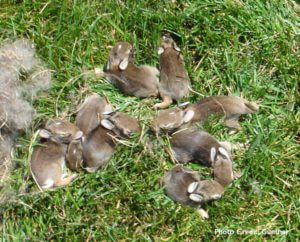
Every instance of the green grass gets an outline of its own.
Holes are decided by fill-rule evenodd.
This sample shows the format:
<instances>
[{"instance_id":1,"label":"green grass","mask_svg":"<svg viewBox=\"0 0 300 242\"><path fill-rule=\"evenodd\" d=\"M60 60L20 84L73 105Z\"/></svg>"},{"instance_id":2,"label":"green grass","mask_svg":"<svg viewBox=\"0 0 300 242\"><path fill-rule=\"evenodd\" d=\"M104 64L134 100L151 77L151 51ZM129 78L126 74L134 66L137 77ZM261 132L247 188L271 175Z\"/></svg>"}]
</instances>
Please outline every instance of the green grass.
<instances>
[{"instance_id":1,"label":"green grass","mask_svg":"<svg viewBox=\"0 0 300 242\"><path fill-rule=\"evenodd\" d=\"M239 241L295 241L300 235L299 188L299 88L300 66L299 5L292 1L234 0L172 1L89 1L0 1L0 40L27 37L35 42L38 54L54 72L54 84L51 90L34 103L38 114L31 128L19 139L15 154L15 166L7 193L12 195L10 200L1 205L2 220L0 229L2 240L26 241L61 240L77 241L126 240L148 241L153 240L216 241L222 240ZM202 220L194 210L175 203L165 196L159 182L164 172L174 166L161 144L167 143L166 137L161 137L159 143L148 130L148 122L154 114L153 105L159 99L139 99L122 95L109 84L96 78L83 78L80 74L87 70L103 66L110 46L121 40L129 41L134 45L137 64L158 64L157 48L161 30L168 30L178 36L178 43L184 54L189 74L193 81L193 89L205 96L232 93L260 103L261 107L259 113L242 118L243 130L231 137L221 123L213 120L202 125L218 139L247 144L248 149L235 151L234 158L236 170L242 171L243 176L227 189L225 195L221 200L205 206L211 216L209 220ZM71 186L40 193L30 175L27 158L31 136L40 123L57 114L74 120L75 103L80 101L87 94L82 91L87 87L91 91L107 95L115 106L139 118L145 132L141 142L136 138L127 146L119 146L118 150L105 169L94 174L82 174ZM214 233L215 229L246 230L288 230L287 235L223 235ZM191 163L192 168L199 171L205 177L210 177L210 170ZM185 99L194 102L200 98L196 93ZM60 96L57 95L68 80L70 80Z\"/></svg>"}]
</instances>

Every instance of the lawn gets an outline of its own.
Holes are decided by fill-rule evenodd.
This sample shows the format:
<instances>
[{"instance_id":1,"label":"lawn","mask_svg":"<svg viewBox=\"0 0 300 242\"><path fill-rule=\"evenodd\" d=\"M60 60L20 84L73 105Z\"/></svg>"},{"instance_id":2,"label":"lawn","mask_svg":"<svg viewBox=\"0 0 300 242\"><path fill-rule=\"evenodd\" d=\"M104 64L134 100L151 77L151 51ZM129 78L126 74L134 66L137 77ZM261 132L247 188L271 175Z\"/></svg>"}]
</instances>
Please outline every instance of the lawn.
<instances>
[{"instance_id":1,"label":"lawn","mask_svg":"<svg viewBox=\"0 0 300 242\"><path fill-rule=\"evenodd\" d=\"M25 37L35 42L38 55L54 73L52 89L41 95L34 105L38 113L30 129L18 139L14 157L14 167L6 192L9 196L0 206L2 240L29 241L57 240L80 241L168 241L182 240L187 241L218 241L223 240L238 241L295 241L300 237L299 134L300 114L299 110L300 46L299 24L300 5L290 0L255 0L135 1L99 1L95 0L75 1L50 0L46 1L0 1L0 41ZM97 67L104 66L110 46L121 40L133 43L137 63L157 66L159 37L162 30L172 31L185 57L186 64L195 92L182 101L194 102L205 96L234 94L259 103L261 108L258 113L243 117L241 121L243 128L239 133L230 136L227 129L216 118L199 125L220 140L228 140L233 143L243 143L245 147L234 151L235 170L242 172L242 177L234 182L226 191L224 197L216 202L204 206L211 218L203 220L195 210L175 203L166 196L160 184L162 175L174 165L167 152L168 138L162 135L158 141L150 131L148 125L155 112L153 105L159 102L158 98L140 99L123 95L104 80L84 73ZM82 173L72 185L52 191L40 192L31 177L28 165L28 152L32 136L42 122L49 118L59 116L73 121L77 104L91 92L107 95L114 106L138 118L143 128L143 136L134 138L121 145L105 169L93 174ZM199 172L203 178L211 178L211 170L195 164L186 165Z\"/></svg>"}]
</instances>

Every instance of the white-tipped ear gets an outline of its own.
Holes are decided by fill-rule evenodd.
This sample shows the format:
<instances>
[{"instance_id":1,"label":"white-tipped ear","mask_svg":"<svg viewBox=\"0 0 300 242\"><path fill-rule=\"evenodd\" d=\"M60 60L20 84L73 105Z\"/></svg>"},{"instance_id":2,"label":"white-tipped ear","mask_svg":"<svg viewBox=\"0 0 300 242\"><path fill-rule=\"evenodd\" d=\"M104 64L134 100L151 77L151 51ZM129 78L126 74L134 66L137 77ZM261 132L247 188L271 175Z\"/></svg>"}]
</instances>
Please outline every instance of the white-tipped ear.
<instances>
[{"instance_id":1,"label":"white-tipped ear","mask_svg":"<svg viewBox=\"0 0 300 242\"><path fill-rule=\"evenodd\" d=\"M174 43L174 49L179 52L181 52L181 49L176 45L178 44Z\"/></svg>"},{"instance_id":2,"label":"white-tipped ear","mask_svg":"<svg viewBox=\"0 0 300 242\"><path fill-rule=\"evenodd\" d=\"M186 173L193 174L197 174L197 172L192 170L186 170L185 168L184 172Z\"/></svg>"},{"instance_id":3,"label":"white-tipped ear","mask_svg":"<svg viewBox=\"0 0 300 242\"><path fill-rule=\"evenodd\" d=\"M114 113L116 111L106 111L101 113L104 115L109 115Z\"/></svg>"},{"instance_id":4,"label":"white-tipped ear","mask_svg":"<svg viewBox=\"0 0 300 242\"><path fill-rule=\"evenodd\" d=\"M223 147L219 147L219 151L222 155L226 157L226 159L230 160L230 157L228 153Z\"/></svg>"},{"instance_id":5,"label":"white-tipped ear","mask_svg":"<svg viewBox=\"0 0 300 242\"><path fill-rule=\"evenodd\" d=\"M194 193L196 190L199 184L198 182L192 182L188 187L187 191L189 192L187 193Z\"/></svg>"},{"instance_id":6,"label":"white-tipped ear","mask_svg":"<svg viewBox=\"0 0 300 242\"><path fill-rule=\"evenodd\" d=\"M223 196L220 194L215 194L211 196L211 199L216 200L221 198Z\"/></svg>"},{"instance_id":7,"label":"white-tipped ear","mask_svg":"<svg viewBox=\"0 0 300 242\"><path fill-rule=\"evenodd\" d=\"M51 136L51 134L48 130L42 129L39 131L39 136L43 138L49 139Z\"/></svg>"},{"instance_id":8,"label":"white-tipped ear","mask_svg":"<svg viewBox=\"0 0 300 242\"><path fill-rule=\"evenodd\" d=\"M121 70L125 70L127 68L129 61L128 63L128 58L123 59L120 63L119 66L119 67Z\"/></svg>"},{"instance_id":9,"label":"white-tipped ear","mask_svg":"<svg viewBox=\"0 0 300 242\"><path fill-rule=\"evenodd\" d=\"M198 194L190 194L189 197L192 201L197 202L202 202L203 200L203 196L202 196Z\"/></svg>"},{"instance_id":10,"label":"white-tipped ear","mask_svg":"<svg viewBox=\"0 0 300 242\"><path fill-rule=\"evenodd\" d=\"M111 69L111 65L109 60L108 60L106 65L106 69L109 70Z\"/></svg>"},{"instance_id":11,"label":"white-tipped ear","mask_svg":"<svg viewBox=\"0 0 300 242\"><path fill-rule=\"evenodd\" d=\"M186 123L190 121L192 121L190 120L194 117L194 113L195 114L193 110L187 110L189 111L184 111L183 118L184 123Z\"/></svg>"},{"instance_id":12,"label":"white-tipped ear","mask_svg":"<svg viewBox=\"0 0 300 242\"><path fill-rule=\"evenodd\" d=\"M214 162L216 157L216 148L214 147L211 148L210 157L212 162Z\"/></svg>"},{"instance_id":13,"label":"white-tipped ear","mask_svg":"<svg viewBox=\"0 0 300 242\"><path fill-rule=\"evenodd\" d=\"M101 121L101 125L105 128L111 130L115 127L113 123L106 119L104 119Z\"/></svg>"},{"instance_id":14,"label":"white-tipped ear","mask_svg":"<svg viewBox=\"0 0 300 242\"><path fill-rule=\"evenodd\" d=\"M178 107L182 107L186 106L191 102L188 101L183 103L182 103L178 105Z\"/></svg>"},{"instance_id":15,"label":"white-tipped ear","mask_svg":"<svg viewBox=\"0 0 300 242\"><path fill-rule=\"evenodd\" d=\"M77 131L75 135L74 134L74 139L79 139L83 136L83 132L81 131Z\"/></svg>"},{"instance_id":16,"label":"white-tipped ear","mask_svg":"<svg viewBox=\"0 0 300 242\"><path fill-rule=\"evenodd\" d=\"M158 54L160 55L164 52L164 48L163 47L159 47L158 50Z\"/></svg>"}]
</instances>

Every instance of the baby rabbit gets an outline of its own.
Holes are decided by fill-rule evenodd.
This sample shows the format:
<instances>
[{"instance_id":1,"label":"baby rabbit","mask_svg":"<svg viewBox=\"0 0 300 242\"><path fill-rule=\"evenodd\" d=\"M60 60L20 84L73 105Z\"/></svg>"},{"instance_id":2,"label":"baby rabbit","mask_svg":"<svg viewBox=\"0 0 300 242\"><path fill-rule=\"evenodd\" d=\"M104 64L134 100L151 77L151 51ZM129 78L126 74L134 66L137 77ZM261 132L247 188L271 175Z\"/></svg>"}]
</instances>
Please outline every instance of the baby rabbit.
<instances>
[{"instance_id":1,"label":"baby rabbit","mask_svg":"<svg viewBox=\"0 0 300 242\"><path fill-rule=\"evenodd\" d=\"M83 132L78 129L78 127L71 123L67 121L58 119L52 119L47 121L44 128L40 132L40 136L43 138L49 139L53 141L58 143L67 144L71 142L72 140L81 138L83 134Z\"/></svg>"},{"instance_id":2,"label":"baby rabbit","mask_svg":"<svg viewBox=\"0 0 300 242\"><path fill-rule=\"evenodd\" d=\"M225 187L227 186L233 181L234 177L233 172L232 161L230 156L227 151L223 147L219 147L217 148L213 147L212 149L211 147L211 158L213 169L214 176L214 180L216 181L220 184Z\"/></svg>"},{"instance_id":3,"label":"baby rabbit","mask_svg":"<svg viewBox=\"0 0 300 242\"><path fill-rule=\"evenodd\" d=\"M189 130L182 130L174 133L170 141L173 153L177 161L182 163L186 163L190 161L200 162L203 165L211 167L215 161L216 155L212 156L211 152L223 148L220 150L225 151L222 154L226 153L230 158L229 151L230 153L229 142L219 142L212 136L208 133L204 131L199 131L195 129L191 129Z\"/></svg>"},{"instance_id":4,"label":"baby rabbit","mask_svg":"<svg viewBox=\"0 0 300 242\"><path fill-rule=\"evenodd\" d=\"M160 55L160 76L159 91L160 95L163 100L162 102L155 105L155 108L167 108L171 104L173 100L178 100L188 95L190 82L187 72L185 69L183 56L181 53L181 51L172 38L168 32L167 34L163 34L160 40L160 47L158 52Z\"/></svg>"},{"instance_id":5,"label":"baby rabbit","mask_svg":"<svg viewBox=\"0 0 300 242\"><path fill-rule=\"evenodd\" d=\"M73 140L80 139L83 134L77 127L69 122L55 119L56 120L50 120L46 123L45 128L40 130L39 135L44 139L41 146L37 146L34 148L30 164L31 170L37 183L38 183L40 187L44 189L67 185L77 176L74 175L67 177L63 173L63 169L65 165L65 157L67 146L67 144Z\"/></svg>"},{"instance_id":6,"label":"baby rabbit","mask_svg":"<svg viewBox=\"0 0 300 242\"><path fill-rule=\"evenodd\" d=\"M188 187L187 192L188 190L189 197L192 201L196 202L201 203L209 202L215 200L220 199L224 193L224 188L221 184L214 180L202 180L204 181L199 181L191 183Z\"/></svg>"},{"instance_id":7,"label":"baby rabbit","mask_svg":"<svg viewBox=\"0 0 300 242\"><path fill-rule=\"evenodd\" d=\"M100 125L97 127L86 136L83 142L83 161L84 169L90 172L94 172L106 165L108 161L114 153L116 145L113 136L117 136L119 138L127 138L131 136L131 134L139 132L140 128L138 123L136 119L124 113L118 112L114 112L107 114L108 118L102 120Z\"/></svg>"},{"instance_id":8,"label":"baby rabbit","mask_svg":"<svg viewBox=\"0 0 300 242\"><path fill-rule=\"evenodd\" d=\"M188 190L189 196L191 200L195 201L199 201L199 202L212 200L221 198L224 192L224 188L230 184L233 180L232 162L230 156L227 151L222 147L216 148L212 147L210 152L211 156L211 160L213 164L214 176L214 181L206 181L194 182L189 185Z\"/></svg>"},{"instance_id":9,"label":"baby rabbit","mask_svg":"<svg viewBox=\"0 0 300 242\"><path fill-rule=\"evenodd\" d=\"M215 114L225 114L225 125L229 128L231 135L241 129L241 127L238 121L239 117L244 114L249 114L258 111L259 107L256 103L248 101L242 98L234 96L211 96L204 99L198 102L188 106L184 111L189 112L187 111L194 112L191 122L195 122L202 121L206 120L210 115Z\"/></svg>"},{"instance_id":10,"label":"baby rabbit","mask_svg":"<svg viewBox=\"0 0 300 242\"><path fill-rule=\"evenodd\" d=\"M139 67L134 64L133 51L132 45L126 42L118 42L113 48L109 54L106 66L104 67L104 71L108 77L108 80L125 94L129 95L143 98L158 95L158 78L159 72L156 68L146 65L139 66Z\"/></svg>"},{"instance_id":11,"label":"baby rabbit","mask_svg":"<svg viewBox=\"0 0 300 242\"><path fill-rule=\"evenodd\" d=\"M163 182L166 193L171 199L182 204L187 205L194 206L198 206L204 203L221 198L224 192L224 188L216 181L209 181L207 180L201 181L199 175L195 172L189 169L185 168L180 165L177 165L171 170L166 173L163 178Z\"/></svg>"},{"instance_id":12,"label":"baby rabbit","mask_svg":"<svg viewBox=\"0 0 300 242\"><path fill-rule=\"evenodd\" d=\"M89 134L93 130L98 127L102 119L103 119L107 116L103 113L112 112L112 107L107 98L108 97L101 97L97 94L92 95L88 96L80 106L77 113L76 120L76 124L85 135ZM82 137L82 139L72 140L68 147L66 158L68 162L68 166L71 170L79 172L81 170L83 161L83 152L82 141L86 137Z\"/></svg>"},{"instance_id":13,"label":"baby rabbit","mask_svg":"<svg viewBox=\"0 0 300 242\"><path fill-rule=\"evenodd\" d=\"M151 122L151 128L153 132L157 135L162 131L164 131L168 133L171 133L175 131L182 125L190 122L194 115L194 111L193 110L185 111L178 107L174 107L176 108L172 108L164 110L159 111L158 113Z\"/></svg>"},{"instance_id":14,"label":"baby rabbit","mask_svg":"<svg viewBox=\"0 0 300 242\"><path fill-rule=\"evenodd\" d=\"M68 148L66 154L67 165L69 169L76 172L80 172L82 169L83 158L82 149L83 149L82 144L82 139L84 139L84 137L81 138L72 140L68 146Z\"/></svg>"},{"instance_id":15,"label":"baby rabbit","mask_svg":"<svg viewBox=\"0 0 300 242\"><path fill-rule=\"evenodd\" d=\"M85 135L87 134L94 129L100 124L101 120L105 118L105 115L102 113L108 112L112 112L113 108L106 97L101 97L97 94L93 94L93 95L88 96L80 106L77 113L76 120L76 124L79 128Z\"/></svg>"},{"instance_id":16,"label":"baby rabbit","mask_svg":"<svg viewBox=\"0 0 300 242\"><path fill-rule=\"evenodd\" d=\"M162 130L169 132L178 129L181 125L189 123L197 122L206 120L210 115L217 114L225 114L225 124L230 130L231 135L242 128L238 122L239 117L244 114L252 113L258 110L259 108L257 104L253 102L250 102L239 97L231 96L212 96L203 99L196 103L187 106L186 108L182 109L178 107L165 110L163 112L159 112L157 116L153 119L152 124L152 128L154 132L158 133Z\"/></svg>"}]
</instances>

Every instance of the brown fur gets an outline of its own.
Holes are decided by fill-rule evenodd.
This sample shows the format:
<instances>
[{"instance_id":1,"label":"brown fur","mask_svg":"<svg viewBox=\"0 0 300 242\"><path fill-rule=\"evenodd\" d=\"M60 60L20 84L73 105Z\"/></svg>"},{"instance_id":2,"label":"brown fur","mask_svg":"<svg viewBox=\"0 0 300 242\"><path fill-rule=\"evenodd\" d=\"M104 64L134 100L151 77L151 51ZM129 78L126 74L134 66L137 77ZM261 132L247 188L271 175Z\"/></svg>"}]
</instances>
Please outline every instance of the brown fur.
<instances>
[{"instance_id":1,"label":"brown fur","mask_svg":"<svg viewBox=\"0 0 300 242\"><path fill-rule=\"evenodd\" d=\"M190 82L188 75L185 69L183 56L177 46L173 39L168 35L161 36L161 47L163 51L160 56L160 75L159 92L163 102L155 105L155 107L160 108L165 108L169 106L172 102L172 100L178 100L188 95L189 89L188 89Z\"/></svg>"},{"instance_id":2,"label":"brown fur","mask_svg":"<svg viewBox=\"0 0 300 242\"><path fill-rule=\"evenodd\" d=\"M162 130L169 132L173 132L177 130L184 124L191 124L195 122L204 121L210 116L213 115L225 116L225 124L231 131L236 132L241 128L238 120L241 115L248 114L256 112L259 108L257 104L253 102L248 101L239 97L229 96L212 96L203 99L195 103L188 106L184 109L178 108L180 107L167 109L159 112L153 120L151 126L152 130L158 134Z\"/></svg>"},{"instance_id":3,"label":"brown fur","mask_svg":"<svg viewBox=\"0 0 300 242\"><path fill-rule=\"evenodd\" d=\"M221 184L221 185L225 187L229 185L233 180L234 179L233 174L233 168L232 161L233 160L229 159L217 150L216 156L213 162L213 168L214 180Z\"/></svg>"},{"instance_id":4,"label":"brown fur","mask_svg":"<svg viewBox=\"0 0 300 242\"><path fill-rule=\"evenodd\" d=\"M140 132L140 128L136 118L130 116L124 113L118 112L110 113L107 118L103 120L99 126L93 130L84 138L83 143L83 156L84 166L86 170L90 172L94 172L101 168L105 166L115 151L116 144L114 140L113 136L117 136L119 138L128 138L134 133ZM109 124L109 126L105 126L102 124Z\"/></svg>"},{"instance_id":5,"label":"brown fur","mask_svg":"<svg viewBox=\"0 0 300 242\"><path fill-rule=\"evenodd\" d=\"M172 137L170 141L172 149L177 161L184 163L191 161L197 162L210 167L212 166L212 162L210 156L212 146L217 148L221 147L220 143L212 136L206 132L193 129L191 130L185 130L176 132Z\"/></svg>"},{"instance_id":6,"label":"brown fur","mask_svg":"<svg viewBox=\"0 0 300 242\"><path fill-rule=\"evenodd\" d=\"M67 152L66 155L67 165L69 169L73 171L80 172L82 169L83 156L82 151L83 153L82 140L80 139L76 140L72 140L68 146Z\"/></svg>"},{"instance_id":7,"label":"brown fur","mask_svg":"<svg viewBox=\"0 0 300 242\"><path fill-rule=\"evenodd\" d=\"M182 204L194 206L198 204L195 203L189 199L189 195L187 191L189 185L193 182L199 181L200 180L199 175L191 170L190 170L179 165L177 165L171 170L166 173L163 178L163 182L166 192L167 195L173 200Z\"/></svg>"},{"instance_id":8,"label":"brown fur","mask_svg":"<svg viewBox=\"0 0 300 242\"><path fill-rule=\"evenodd\" d=\"M75 175L63 178L63 168L65 164L65 157L67 149L67 144L71 142L72 140L81 138L82 132L74 125L67 121L55 119L56 120L49 120L46 124L44 129L40 131L40 135L44 138L44 140L41 145L35 147L32 156L30 164L31 170L37 183L43 188L49 188L67 185L75 178Z\"/></svg>"},{"instance_id":9,"label":"brown fur","mask_svg":"<svg viewBox=\"0 0 300 242\"><path fill-rule=\"evenodd\" d=\"M178 107L174 107L176 108L171 108L164 110L159 111L157 115L155 116L151 122L151 128L157 135L162 131L169 133L171 133L175 131L185 123L188 123L190 118L193 118L189 114Z\"/></svg>"},{"instance_id":10,"label":"brown fur","mask_svg":"<svg viewBox=\"0 0 300 242\"><path fill-rule=\"evenodd\" d=\"M87 135L84 139L82 144L83 148L82 150L83 160L83 165L86 170L90 172L94 172L104 167L107 163L115 151L116 144L113 139L114 133L111 131L106 129L100 125Z\"/></svg>"},{"instance_id":11,"label":"brown fur","mask_svg":"<svg viewBox=\"0 0 300 242\"><path fill-rule=\"evenodd\" d=\"M181 165L177 165L171 170L166 173L163 178L163 182L166 193L171 199L182 204L187 205L194 206L198 206L206 202L218 199L222 196L224 192L224 188L218 182L205 180L201 181L199 175L195 172L189 169L185 168L184 169ZM202 201L197 201L191 200L191 195L202 195ZM189 187L192 183L197 183L196 189L192 191L188 191Z\"/></svg>"},{"instance_id":12,"label":"brown fur","mask_svg":"<svg viewBox=\"0 0 300 242\"><path fill-rule=\"evenodd\" d=\"M113 108L106 97L101 97L97 94L93 94L93 95L87 97L78 109L78 110L76 118L76 124L82 132L86 135L100 124L101 120L105 118L106 116L102 113L106 112L110 112L114 109Z\"/></svg>"},{"instance_id":13,"label":"brown fur","mask_svg":"<svg viewBox=\"0 0 300 242\"><path fill-rule=\"evenodd\" d=\"M241 115L253 113L258 110L258 105L253 102L248 101L239 97L231 96L211 96L204 99L187 107L184 111L193 110L195 114L191 122L195 122L202 121L206 120L212 114L225 116L225 125L231 129L235 130L239 130L241 128L238 120Z\"/></svg>"},{"instance_id":14,"label":"brown fur","mask_svg":"<svg viewBox=\"0 0 300 242\"><path fill-rule=\"evenodd\" d=\"M129 43L125 42L118 42L114 47L109 54L107 63L104 71L107 75L110 82L127 95L135 96L143 98L153 96L157 96L158 92L158 79L159 71L155 68L147 65L135 66L132 51L132 47ZM123 61L127 61L128 63L125 69L121 69L120 66Z\"/></svg>"}]
</instances>

